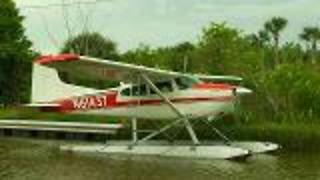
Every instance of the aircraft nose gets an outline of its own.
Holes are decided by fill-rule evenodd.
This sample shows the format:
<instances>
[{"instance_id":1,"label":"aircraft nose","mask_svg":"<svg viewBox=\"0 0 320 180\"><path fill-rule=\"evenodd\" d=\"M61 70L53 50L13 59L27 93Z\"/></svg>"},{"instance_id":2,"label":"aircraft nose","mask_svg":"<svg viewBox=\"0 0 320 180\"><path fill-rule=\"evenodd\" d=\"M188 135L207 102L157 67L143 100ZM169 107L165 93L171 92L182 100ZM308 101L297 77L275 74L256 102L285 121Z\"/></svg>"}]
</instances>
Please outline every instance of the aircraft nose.
<instances>
[{"instance_id":1,"label":"aircraft nose","mask_svg":"<svg viewBox=\"0 0 320 180\"><path fill-rule=\"evenodd\" d=\"M253 91L252 90L244 87L238 86L238 88L237 86L235 90L236 94L240 95L249 94L251 94Z\"/></svg>"}]
</instances>

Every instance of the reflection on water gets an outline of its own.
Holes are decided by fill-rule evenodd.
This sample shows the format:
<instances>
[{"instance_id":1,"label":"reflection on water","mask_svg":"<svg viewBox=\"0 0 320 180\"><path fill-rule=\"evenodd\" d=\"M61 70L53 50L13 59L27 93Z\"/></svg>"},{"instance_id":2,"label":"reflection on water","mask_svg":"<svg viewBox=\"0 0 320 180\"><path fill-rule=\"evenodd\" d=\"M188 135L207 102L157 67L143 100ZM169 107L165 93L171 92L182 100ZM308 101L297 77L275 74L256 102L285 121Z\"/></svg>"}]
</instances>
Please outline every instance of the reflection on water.
<instances>
[{"instance_id":1,"label":"reflection on water","mask_svg":"<svg viewBox=\"0 0 320 180\"><path fill-rule=\"evenodd\" d=\"M284 179L320 179L320 154L298 153L292 154L282 153L275 155L257 155L252 157L245 162L237 162L222 160L214 160L171 158L166 158L134 156L110 156L103 154L74 154L66 152L60 152L55 146L44 143L37 143L19 139L0 139L0 179L4 180L8 179L13 180L24 179L29 180L41 180L45 179L52 180L57 180L74 179L79 180L90 179L110 179L114 180L119 179L141 179L154 180L171 179L175 180L186 179L195 179L199 180L206 179L265 179L271 180Z\"/></svg>"}]
</instances>

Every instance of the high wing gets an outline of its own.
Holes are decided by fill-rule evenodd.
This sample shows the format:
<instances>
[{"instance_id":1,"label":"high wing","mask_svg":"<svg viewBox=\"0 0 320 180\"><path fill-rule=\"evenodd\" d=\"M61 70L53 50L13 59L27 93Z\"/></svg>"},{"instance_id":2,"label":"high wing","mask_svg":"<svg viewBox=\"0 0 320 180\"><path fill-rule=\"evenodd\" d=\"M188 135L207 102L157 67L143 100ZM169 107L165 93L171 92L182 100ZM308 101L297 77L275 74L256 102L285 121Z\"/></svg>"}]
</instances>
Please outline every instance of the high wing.
<instances>
[{"instance_id":1,"label":"high wing","mask_svg":"<svg viewBox=\"0 0 320 180\"><path fill-rule=\"evenodd\" d=\"M113 61L84 56L81 56L73 54L64 54L60 55L56 55L42 56L38 58L35 62L36 63L57 69L59 73L66 73L89 81L92 80L96 81L99 80L106 81L106 80L123 82L128 83L140 83L139 74L146 74L151 80L155 82L174 78L181 77L191 78L190 75L180 73L142 66Z\"/></svg>"},{"instance_id":2,"label":"high wing","mask_svg":"<svg viewBox=\"0 0 320 180\"><path fill-rule=\"evenodd\" d=\"M157 82L180 77L186 78L194 80L209 81L219 82L220 81L242 81L242 77L232 76L223 76L195 74L185 74L177 72L170 71L147 67L146 66L136 65L120 62L96 58L85 56L81 56L74 54L63 54L59 55L40 56L35 62L39 64L54 68L58 70L59 74L67 73L67 74L77 78L78 79L82 79L86 81L115 81L127 83L133 83L137 84L141 83L141 80L139 74L143 74L147 75L153 82Z\"/></svg>"}]
</instances>

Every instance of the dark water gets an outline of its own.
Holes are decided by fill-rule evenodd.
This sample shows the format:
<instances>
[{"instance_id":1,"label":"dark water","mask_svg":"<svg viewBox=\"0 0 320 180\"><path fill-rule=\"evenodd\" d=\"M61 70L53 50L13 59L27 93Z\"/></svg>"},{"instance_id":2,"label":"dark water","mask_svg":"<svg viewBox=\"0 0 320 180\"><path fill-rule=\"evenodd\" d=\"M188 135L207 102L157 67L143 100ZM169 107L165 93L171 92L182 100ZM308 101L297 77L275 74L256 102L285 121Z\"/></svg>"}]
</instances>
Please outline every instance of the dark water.
<instances>
[{"instance_id":1,"label":"dark water","mask_svg":"<svg viewBox=\"0 0 320 180\"><path fill-rule=\"evenodd\" d=\"M18 139L2 139L0 141L0 180L48 180L92 180L96 179L100 180L135 179L158 180L164 180L171 179L175 180L190 179L200 180L211 179L243 179L248 180L255 179L266 180L289 179L320 179L320 153L286 153L282 152L275 155L256 155L250 158L245 162L237 162L222 160L206 160L186 159L168 158L146 157L113 156L88 154L74 154L66 152L60 152L56 147L58 143L47 143Z\"/></svg>"}]
</instances>

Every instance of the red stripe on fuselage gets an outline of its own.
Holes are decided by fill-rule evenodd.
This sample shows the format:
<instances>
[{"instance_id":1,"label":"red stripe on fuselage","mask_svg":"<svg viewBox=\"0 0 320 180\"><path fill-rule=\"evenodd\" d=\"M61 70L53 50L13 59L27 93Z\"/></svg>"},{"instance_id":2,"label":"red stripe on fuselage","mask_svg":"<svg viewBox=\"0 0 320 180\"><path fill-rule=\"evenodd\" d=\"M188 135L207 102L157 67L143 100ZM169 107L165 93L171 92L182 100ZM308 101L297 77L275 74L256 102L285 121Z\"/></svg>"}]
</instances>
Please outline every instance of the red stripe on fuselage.
<instances>
[{"instance_id":1,"label":"red stripe on fuselage","mask_svg":"<svg viewBox=\"0 0 320 180\"><path fill-rule=\"evenodd\" d=\"M233 100L235 98L231 96L221 96L219 97L199 97L181 98L176 98L170 99L171 102L176 103L192 103L206 101L224 102ZM136 100L124 101L120 101L116 103L115 107L120 107L134 105L160 105L164 103L165 102L161 99L146 99L142 100Z\"/></svg>"},{"instance_id":2,"label":"red stripe on fuselage","mask_svg":"<svg viewBox=\"0 0 320 180\"><path fill-rule=\"evenodd\" d=\"M165 102L161 99L141 99L122 101L116 101L116 95L105 95L106 99L103 97L99 97L101 98L100 100L94 99L98 97L82 97L78 99L75 99L65 100L59 103L62 105L60 106L59 111L66 112L77 110L103 109L108 109L124 107L140 106L155 105L161 105ZM234 100L234 96L217 96L215 97L194 97L178 98L174 98L170 99L171 102L176 103L193 103L210 101L217 102L228 102ZM91 101L87 99L92 98ZM86 100L78 100L81 99L81 98ZM80 104L75 104L75 103L79 103Z\"/></svg>"}]
</instances>

